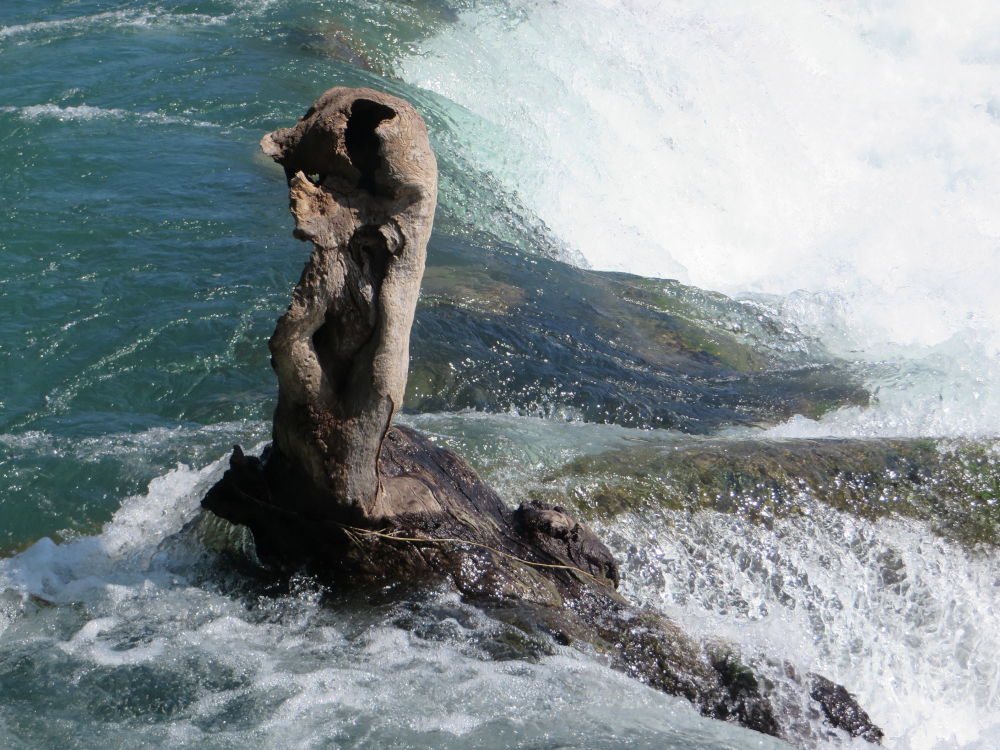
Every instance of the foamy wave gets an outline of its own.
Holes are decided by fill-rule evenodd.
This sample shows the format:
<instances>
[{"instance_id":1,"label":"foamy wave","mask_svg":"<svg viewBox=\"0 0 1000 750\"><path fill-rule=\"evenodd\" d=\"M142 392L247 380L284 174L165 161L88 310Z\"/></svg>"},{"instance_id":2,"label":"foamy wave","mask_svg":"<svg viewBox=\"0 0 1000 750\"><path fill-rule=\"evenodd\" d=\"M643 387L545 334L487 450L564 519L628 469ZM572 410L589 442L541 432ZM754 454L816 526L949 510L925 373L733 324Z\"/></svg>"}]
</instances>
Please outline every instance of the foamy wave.
<instances>
[{"instance_id":1,"label":"foamy wave","mask_svg":"<svg viewBox=\"0 0 1000 750\"><path fill-rule=\"evenodd\" d=\"M903 750L992 750L1000 725L1000 668L995 657L1000 641L994 615L1000 603L996 582L1000 572L997 557L968 551L929 534L919 523L887 519L874 524L823 506L810 506L804 515L775 522L772 529L728 514L667 512L659 524L625 516L603 535L624 562L623 591L631 598L665 610L689 631L738 642L747 654L782 655L804 670L813 669L848 686L887 733L886 746Z\"/></svg>"},{"instance_id":2,"label":"foamy wave","mask_svg":"<svg viewBox=\"0 0 1000 750\"><path fill-rule=\"evenodd\" d=\"M581 0L571 3L480 3L402 60L398 70L405 80L444 96L479 117L481 130L465 129L471 155L595 268L667 276L732 294L765 293L787 297L786 316L847 357L883 361L902 346L955 348L978 336L979 344L945 366L946 379L968 367L990 377L974 388L1000 403L1000 297L993 288L1000 273L1000 166L990 155L1000 152L1000 5L986 0L961 0L961 11L944 20L926 4L868 5L842 0L788 4L735 0L696 4L677 0ZM955 401L962 416L934 404L947 382L908 391L903 399L912 410L894 421L952 433L971 420L977 429L1000 430L1000 413ZM908 352L911 362L926 356L925 371L938 367L937 351Z\"/></svg>"},{"instance_id":3,"label":"foamy wave","mask_svg":"<svg viewBox=\"0 0 1000 750\"><path fill-rule=\"evenodd\" d=\"M609 750L623 746L736 748L749 746L780 750L785 744L700 715L688 702L657 692L581 653L566 648L533 663L518 659L492 660L476 643L503 636L499 625L452 594L434 595L387 610L337 612L307 583L290 595L249 600L189 580L196 559L179 559L177 545L165 544L198 513L198 498L225 467L222 459L198 471L181 465L153 481L145 495L128 499L100 535L57 545L48 538L0 564L0 654L18 654L25 644L43 660L56 651L66 679L53 687L49 672L27 673L22 683L62 699L64 689L79 692L78 682L117 678L115 692L99 691L71 718L86 728L104 723L134 696L141 706L149 684L169 703L176 694L184 712L168 713L170 736L185 737L184 746L204 746L221 735L231 745L265 747L312 746L334 738L349 746L509 747L538 732L550 743ZM131 745L160 745L143 734L146 721L128 728Z\"/></svg>"},{"instance_id":4,"label":"foamy wave","mask_svg":"<svg viewBox=\"0 0 1000 750\"><path fill-rule=\"evenodd\" d=\"M152 112L133 111L119 108L105 108L87 105L63 106L52 104L43 104L18 107L10 106L0 107L0 112L16 114L25 119L37 119L50 118L62 121L82 121L106 119L117 120L133 120L168 125L175 124L198 127L219 127L214 123L186 117Z\"/></svg>"},{"instance_id":5,"label":"foamy wave","mask_svg":"<svg viewBox=\"0 0 1000 750\"><path fill-rule=\"evenodd\" d=\"M176 14L167 12L161 8L156 7L148 9L137 9L114 11L62 19L57 19L0 27L0 39L58 33L67 31L85 31L96 27L113 28L131 26L135 27L154 26L176 26L180 25L199 26L220 24L226 22L226 17L213 16L202 14Z\"/></svg>"},{"instance_id":6,"label":"foamy wave","mask_svg":"<svg viewBox=\"0 0 1000 750\"><path fill-rule=\"evenodd\" d=\"M86 599L94 588L103 592L110 585L130 586L141 582L150 574L148 567L160 543L170 535L178 532L197 512L201 493L212 479L223 472L225 461L221 459L202 470L181 466L152 481L146 495L127 499L100 535L57 544L46 537L16 556L0 561L0 590L9 589L46 601L66 603Z\"/></svg>"},{"instance_id":7,"label":"foamy wave","mask_svg":"<svg viewBox=\"0 0 1000 750\"><path fill-rule=\"evenodd\" d=\"M54 455L80 461L98 460L110 456L127 456L166 448L177 445L190 446L194 443L226 444L236 440L251 440L256 443L265 439L271 427L265 421L242 421L224 422L194 427L157 427L134 433L128 432L108 434L89 438L73 438L57 436L44 431L34 430L12 433L0 433L0 445L10 451L26 451Z\"/></svg>"},{"instance_id":8,"label":"foamy wave","mask_svg":"<svg viewBox=\"0 0 1000 750\"><path fill-rule=\"evenodd\" d=\"M550 226L598 268L680 277L701 287L733 292L749 290L786 294L800 288L833 292L845 299L856 337L936 344L969 324L999 327L1000 300L990 287L1000 272L1000 218L994 198L1000 190L1000 169L985 156L1000 151L1000 65L993 30L1000 30L1000 5L970 0L949 24L918 8L862 11L853 3L815 3L774 9L769 3L732 1L705 5L674 2L584 0L571 4L514 2L518 14L471 10L400 66L405 79L443 95L507 131L508 143L476 154Z\"/></svg>"}]
</instances>

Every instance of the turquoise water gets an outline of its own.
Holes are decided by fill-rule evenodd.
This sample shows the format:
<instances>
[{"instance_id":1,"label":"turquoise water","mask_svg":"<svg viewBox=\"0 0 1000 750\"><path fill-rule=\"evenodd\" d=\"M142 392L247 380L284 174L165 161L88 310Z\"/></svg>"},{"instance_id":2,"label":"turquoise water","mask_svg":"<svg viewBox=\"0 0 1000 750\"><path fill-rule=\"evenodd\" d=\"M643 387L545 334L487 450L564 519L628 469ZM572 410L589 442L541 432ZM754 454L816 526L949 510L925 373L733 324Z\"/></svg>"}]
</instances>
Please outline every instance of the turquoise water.
<instances>
[{"instance_id":1,"label":"turquoise water","mask_svg":"<svg viewBox=\"0 0 1000 750\"><path fill-rule=\"evenodd\" d=\"M272 409L274 390L265 344L304 259L304 248L290 239L279 169L257 152L261 133L289 123L320 92L330 85L373 85L412 96L402 83L339 61L327 38L328 27L364 29L363 44L386 56L444 23L449 15L432 4L266 3L75 3L10 4L0 11L0 157L3 163L4 275L0 300L0 340L3 346L1 438L6 449L0 472L20 501L0 504L0 547L13 548L45 535L106 520L124 495L137 491L172 460L186 459L200 428L211 426L229 436L210 438L211 446L256 438ZM457 166L456 133L446 127L452 111L426 105L445 176L439 228L454 233L472 232L531 244L534 233L495 193L475 203L490 186ZM111 449L102 438L162 429L183 431L135 450ZM67 453L81 459L79 471L60 460ZM502 212L503 224L483 219ZM98 440L82 451L79 440Z\"/></svg>"},{"instance_id":2,"label":"turquoise water","mask_svg":"<svg viewBox=\"0 0 1000 750\"><path fill-rule=\"evenodd\" d=\"M679 277L706 287L746 292L851 358L890 363L874 407L841 409L820 422L799 418L773 429L780 434L997 434L998 401L993 280L996 263L995 169L974 154L997 153L996 49L988 34L936 31L921 11L806 7L798 13L728 3L542 2L351 1L109 2L23 0L0 6L0 546L0 744L14 748L169 747L616 747L739 748L783 746L729 725L703 720L685 703L659 695L568 649L495 660L496 625L444 594L381 607L328 601L306 581L291 593L263 590L237 565L217 556L211 530L185 527L233 442L255 447L265 440L276 391L265 346L307 252L291 235L282 175L256 148L262 133L290 122L329 85L373 86L413 99L428 120L443 177L434 247L514 248L583 265ZM668 517L650 530L627 520L602 529L627 565L629 596L666 609L696 633L724 635L754 653L783 653L850 685L886 729L893 748L993 748L1000 729L996 582L1000 561L934 540L912 523L870 524L819 512L807 522L754 530L733 519ZM584 453L677 435L521 415L409 414L410 422L455 443L513 500L533 476ZM891 553L905 559L911 582L891 590L878 585L879 562ZM906 85L845 94L855 83L834 62L870 81L906 80L924 71L926 90ZM828 110L806 95L815 73L854 140L830 131ZM976 4L981 29L1000 28L994 12ZM932 239L961 239L969 262ZM863 119L885 101L888 125ZM781 199L768 207L759 198L772 185ZM823 736L818 747L846 746L842 739ZM897 143L883 133L907 122Z\"/></svg>"}]
</instances>

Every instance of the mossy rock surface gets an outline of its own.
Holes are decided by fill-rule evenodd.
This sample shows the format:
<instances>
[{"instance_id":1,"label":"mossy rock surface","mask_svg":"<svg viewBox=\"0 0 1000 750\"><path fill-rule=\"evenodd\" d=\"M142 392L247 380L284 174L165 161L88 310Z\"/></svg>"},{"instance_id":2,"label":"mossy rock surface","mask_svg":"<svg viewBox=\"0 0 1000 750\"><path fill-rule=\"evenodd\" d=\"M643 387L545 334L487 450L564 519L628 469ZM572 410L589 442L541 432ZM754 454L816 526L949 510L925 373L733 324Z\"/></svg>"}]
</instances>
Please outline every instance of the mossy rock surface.
<instances>
[{"instance_id":1,"label":"mossy rock surface","mask_svg":"<svg viewBox=\"0 0 1000 750\"><path fill-rule=\"evenodd\" d=\"M437 235L432 241L411 345L411 371L405 406L414 411L440 411L467 408L535 414L571 413L591 422L675 429L694 434L709 434L724 426L769 424L800 414L813 418L842 405L867 405L870 398L850 364L831 357L819 345L766 313L761 307L670 281L591 271L502 248L487 251L464 241Z\"/></svg>"},{"instance_id":2,"label":"mossy rock surface","mask_svg":"<svg viewBox=\"0 0 1000 750\"><path fill-rule=\"evenodd\" d=\"M590 519L611 517L624 512L648 513L661 509L734 513L766 525L779 518L808 514L817 502L871 520L895 515L924 521L936 533L969 546L1000 547L1000 441L905 439L710 440L679 441L676 445L647 445L576 459L545 478L533 494L548 501L565 503Z\"/></svg>"}]
</instances>

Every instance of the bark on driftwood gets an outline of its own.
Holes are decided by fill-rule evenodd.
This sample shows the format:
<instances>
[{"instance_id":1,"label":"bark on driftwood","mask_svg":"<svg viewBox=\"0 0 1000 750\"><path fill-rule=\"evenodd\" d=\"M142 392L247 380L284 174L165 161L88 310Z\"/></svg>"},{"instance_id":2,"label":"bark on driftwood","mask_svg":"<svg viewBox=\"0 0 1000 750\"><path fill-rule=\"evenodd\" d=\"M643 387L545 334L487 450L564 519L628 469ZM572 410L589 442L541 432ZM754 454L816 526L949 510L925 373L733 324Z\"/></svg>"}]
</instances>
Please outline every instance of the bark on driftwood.
<instances>
[{"instance_id":1,"label":"bark on driftwood","mask_svg":"<svg viewBox=\"0 0 1000 750\"><path fill-rule=\"evenodd\" d=\"M597 652L613 665L666 692L687 697L705 714L774 735L794 735L781 716L808 713L811 700L834 725L877 742L882 734L844 689L816 678L801 687L802 706L779 706L766 684L720 647L703 647L659 614L633 607L616 590L618 575L614 558L593 532L555 506L532 502L512 510L456 455L415 431L389 424L403 397L408 357L408 341L435 207L436 168L423 121L407 102L372 90L335 88L322 95L295 127L265 135L261 147L286 169L297 236L314 244L311 257L269 344L280 387L271 445L259 459L234 450L229 470L204 499L203 506L229 521L250 527L260 559L281 570L305 568L340 585L443 582L506 622Z\"/></svg>"},{"instance_id":2,"label":"bark on driftwood","mask_svg":"<svg viewBox=\"0 0 1000 750\"><path fill-rule=\"evenodd\" d=\"M319 494L310 510L324 514L348 508L361 519L371 515L382 493L376 470L378 451L395 409L403 402L408 362L409 336L420 285L436 201L436 166L423 121L409 104L372 90L333 89L322 96L296 127L273 132L262 139L262 150L286 168L296 237L313 242L314 252L293 294L291 306L279 322L269 345L279 381L279 400L274 422L274 447L308 474Z\"/></svg>"}]
</instances>

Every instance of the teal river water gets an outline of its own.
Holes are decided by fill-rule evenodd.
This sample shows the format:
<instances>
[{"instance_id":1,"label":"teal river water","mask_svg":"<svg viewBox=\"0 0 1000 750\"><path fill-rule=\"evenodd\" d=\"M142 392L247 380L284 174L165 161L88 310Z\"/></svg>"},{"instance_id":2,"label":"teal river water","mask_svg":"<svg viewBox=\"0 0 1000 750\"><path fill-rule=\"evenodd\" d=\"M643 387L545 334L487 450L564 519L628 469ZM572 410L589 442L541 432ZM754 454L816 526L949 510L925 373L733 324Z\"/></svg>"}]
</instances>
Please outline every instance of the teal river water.
<instances>
[{"instance_id":1,"label":"teal river water","mask_svg":"<svg viewBox=\"0 0 1000 750\"><path fill-rule=\"evenodd\" d=\"M758 5L586 0L579 3L452 0L22 0L0 3L0 720L0 748L265 747L769 748L783 743L700 717L685 703L651 691L569 649L537 658L493 659L485 643L498 626L446 594L381 608L332 605L310 584L266 596L218 561L203 537L182 531L233 442L255 447L266 440L275 391L265 344L306 255L292 238L281 171L257 152L261 133L288 124L328 85L374 86L413 100L429 122L442 177L438 223L430 245L506 246L578 264L681 278L711 288L755 293L841 354L897 364L873 408L840 410L819 423L798 418L772 429L777 435L996 435L1000 427L995 332L999 170L980 156L998 145L1000 57L988 34L939 31L917 7L886 14L833 2L771 17ZM730 638L752 653L783 653L850 685L886 729L889 748L994 748L1000 740L999 559L958 548L900 520L874 525L821 510L796 525L757 528L734 518L667 517L653 530L624 520L602 529L625 562L630 596L669 611L693 631ZM527 477L580 455L674 435L524 415L410 414L405 419L457 445L513 500ZM891 590L878 586L878 562L891 552L906 563L912 585ZM822 83L846 129L861 122L870 140L838 136L807 75ZM871 86L851 98L839 62ZM965 244L942 271L942 234ZM1000 29L995 11L972 3L982 29ZM883 137L896 117L907 119L897 142ZM850 746L842 737L818 736L817 747ZM923 71L925 91L900 83Z\"/></svg>"}]
</instances>

